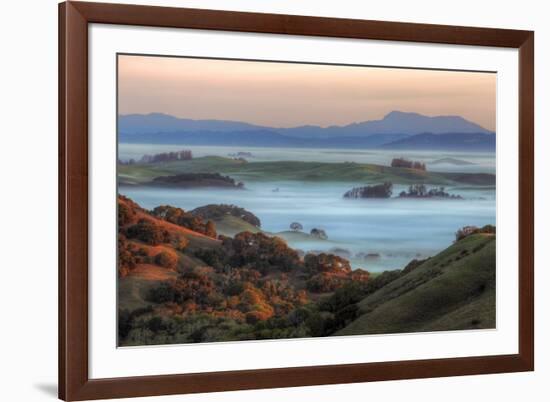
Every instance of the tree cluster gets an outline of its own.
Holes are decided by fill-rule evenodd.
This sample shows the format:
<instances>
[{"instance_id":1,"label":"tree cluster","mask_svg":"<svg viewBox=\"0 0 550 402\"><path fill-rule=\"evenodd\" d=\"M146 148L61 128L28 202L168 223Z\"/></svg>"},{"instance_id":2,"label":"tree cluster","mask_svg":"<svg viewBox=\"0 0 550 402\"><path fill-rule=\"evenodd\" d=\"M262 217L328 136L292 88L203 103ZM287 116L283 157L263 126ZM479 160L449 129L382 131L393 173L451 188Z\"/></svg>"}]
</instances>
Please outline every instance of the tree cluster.
<instances>
[{"instance_id":1,"label":"tree cluster","mask_svg":"<svg viewBox=\"0 0 550 402\"><path fill-rule=\"evenodd\" d=\"M258 228L261 228L261 222L259 218L249 211L243 208L234 205L222 204L210 204L205 206L199 207L189 212L190 213L203 219L210 219L217 220L221 219L225 216L233 216L241 219Z\"/></svg>"},{"instance_id":2,"label":"tree cluster","mask_svg":"<svg viewBox=\"0 0 550 402\"><path fill-rule=\"evenodd\" d=\"M149 245L155 246L163 243L167 243L171 241L170 233L165 229L160 226L155 224L153 221L145 219L140 219L137 223L128 227L125 232L126 236L131 239L136 239L140 241Z\"/></svg>"},{"instance_id":3,"label":"tree cluster","mask_svg":"<svg viewBox=\"0 0 550 402\"><path fill-rule=\"evenodd\" d=\"M426 167L425 163L418 161L413 161L403 158L394 158L391 162L391 167L402 168L407 168L419 170L426 171Z\"/></svg>"},{"instance_id":4,"label":"tree cluster","mask_svg":"<svg viewBox=\"0 0 550 402\"><path fill-rule=\"evenodd\" d=\"M392 194L393 184L390 182L385 182L385 183L369 186L357 187L352 189L348 191L344 194L344 198L390 198Z\"/></svg>"},{"instance_id":5,"label":"tree cluster","mask_svg":"<svg viewBox=\"0 0 550 402\"><path fill-rule=\"evenodd\" d=\"M459 199L463 198L459 195L452 194L445 192L445 187L436 187L429 189L423 184L414 184L409 186L408 191L402 191L399 195L399 197L404 198L440 198Z\"/></svg>"},{"instance_id":6,"label":"tree cluster","mask_svg":"<svg viewBox=\"0 0 550 402\"><path fill-rule=\"evenodd\" d=\"M128 240L124 234L120 233L118 235L118 273L121 278L127 275L139 264L151 262L146 249Z\"/></svg>"},{"instance_id":7,"label":"tree cluster","mask_svg":"<svg viewBox=\"0 0 550 402\"><path fill-rule=\"evenodd\" d=\"M181 226L210 237L216 238L217 236L215 225L212 221L204 221L202 217L196 215L191 212L187 212L180 208L169 206L171 205L163 205L155 208L151 211L151 215L177 225Z\"/></svg>"},{"instance_id":8,"label":"tree cluster","mask_svg":"<svg viewBox=\"0 0 550 402\"><path fill-rule=\"evenodd\" d=\"M308 301L305 292L295 290L284 276L274 279L267 278L258 271L252 268L236 268L228 272L217 272L212 269L203 268L186 270L176 281L167 282L151 290L148 296L148 300L157 303L163 304L171 308L180 315L199 314L209 314L215 316L230 318L239 322L253 324L259 321L266 320L276 315L281 316L304 304Z\"/></svg>"},{"instance_id":9,"label":"tree cluster","mask_svg":"<svg viewBox=\"0 0 550 402\"><path fill-rule=\"evenodd\" d=\"M236 235L232 238L228 237L224 237L222 243L222 248L218 253L223 254L222 263L231 267L250 267L255 269L265 275L271 272L288 272L300 268L302 264L298 253L287 245L285 241L277 237L271 237L261 233L242 232Z\"/></svg>"},{"instance_id":10,"label":"tree cluster","mask_svg":"<svg viewBox=\"0 0 550 402\"><path fill-rule=\"evenodd\" d=\"M303 225L298 222L292 222L290 225L290 229L294 231L299 231L303 230Z\"/></svg>"},{"instance_id":11,"label":"tree cluster","mask_svg":"<svg viewBox=\"0 0 550 402\"><path fill-rule=\"evenodd\" d=\"M310 234L311 236L322 240L326 240L328 239L328 235L326 234L325 230L317 228L313 228L312 230L311 228Z\"/></svg>"},{"instance_id":12,"label":"tree cluster","mask_svg":"<svg viewBox=\"0 0 550 402\"><path fill-rule=\"evenodd\" d=\"M455 234L455 240L458 241L463 239L471 235L476 234L482 233L487 234L496 234L496 226L492 225L486 225L480 228L475 226L466 226L458 230Z\"/></svg>"},{"instance_id":13,"label":"tree cluster","mask_svg":"<svg viewBox=\"0 0 550 402\"><path fill-rule=\"evenodd\" d=\"M185 160L190 160L193 158L191 150L180 150L182 151L160 153L156 154L151 154L153 155L147 154L143 155L139 162L140 163L148 164L153 163L165 162Z\"/></svg>"},{"instance_id":14,"label":"tree cluster","mask_svg":"<svg viewBox=\"0 0 550 402\"><path fill-rule=\"evenodd\" d=\"M368 280L369 276L367 272L362 270L356 270L362 272L356 272L352 271L349 261L339 256L325 253L318 254L307 254L304 259L304 266L310 276L306 283L306 288L313 293L323 293L332 292L350 282L351 281L364 281Z\"/></svg>"},{"instance_id":15,"label":"tree cluster","mask_svg":"<svg viewBox=\"0 0 550 402\"><path fill-rule=\"evenodd\" d=\"M157 185L177 186L184 187L197 187L201 186L222 187L229 187L241 189L244 188L244 183L235 181L234 179L228 176L224 176L219 173L182 173L177 175L161 176L155 177L150 184Z\"/></svg>"}]
</instances>

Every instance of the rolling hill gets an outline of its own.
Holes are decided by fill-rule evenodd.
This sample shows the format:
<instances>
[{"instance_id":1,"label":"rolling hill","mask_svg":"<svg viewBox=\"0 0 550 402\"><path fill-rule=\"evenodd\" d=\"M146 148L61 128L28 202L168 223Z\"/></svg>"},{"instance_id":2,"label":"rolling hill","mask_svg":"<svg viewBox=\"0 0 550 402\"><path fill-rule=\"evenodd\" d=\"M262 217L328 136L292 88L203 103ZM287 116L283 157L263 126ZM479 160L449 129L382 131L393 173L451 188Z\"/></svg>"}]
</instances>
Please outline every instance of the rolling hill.
<instances>
[{"instance_id":1,"label":"rolling hill","mask_svg":"<svg viewBox=\"0 0 550 402\"><path fill-rule=\"evenodd\" d=\"M425 171L413 169L392 167L372 164L309 162L294 161L250 162L215 156L208 156L185 161L176 161L163 163L149 164L119 165L119 184L126 185L144 184L159 176L183 173L220 173L242 181L253 180L291 180L314 181L337 181L354 183L361 182L365 183L390 181L396 184L403 184L422 183L447 185L456 184L487 185L494 185L496 177L492 174L478 173L454 173Z\"/></svg>"},{"instance_id":2,"label":"rolling hill","mask_svg":"<svg viewBox=\"0 0 550 402\"><path fill-rule=\"evenodd\" d=\"M233 215L228 215L226 206L212 205L197 208L194 213L168 206L145 210L127 197L118 196L118 331L119 346L305 337L317 336L370 334L495 328L495 228L487 226L463 238L433 257L420 261L413 260L402 270L387 271L376 276L362 269L353 270L345 257L322 253L302 256L276 235L308 235L294 232L284 232L272 236L260 232L260 223L244 210L230 205ZM216 235L216 230L246 230L230 237ZM204 220L209 216L218 217L216 227Z\"/></svg>"},{"instance_id":3,"label":"rolling hill","mask_svg":"<svg viewBox=\"0 0 550 402\"><path fill-rule=\"evenodd\" d=\"M339 335L394 333L445 330L480 329L495 328L496 315L495 306L495 236L488 234L476 234L464 238L387 285L366 297L358 303L360 316L336 334Z\"/></svg>"}]
</instances>

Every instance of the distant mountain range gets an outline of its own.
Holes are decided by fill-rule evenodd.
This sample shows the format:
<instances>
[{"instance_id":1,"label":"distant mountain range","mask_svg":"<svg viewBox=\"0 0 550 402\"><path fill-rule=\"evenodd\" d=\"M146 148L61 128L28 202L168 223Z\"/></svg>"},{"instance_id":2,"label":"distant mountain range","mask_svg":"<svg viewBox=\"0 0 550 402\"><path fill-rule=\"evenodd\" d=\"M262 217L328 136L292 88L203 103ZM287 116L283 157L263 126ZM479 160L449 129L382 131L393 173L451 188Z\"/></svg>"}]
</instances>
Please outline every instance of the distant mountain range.
<instances>
[{"instance_id":1,"label":"distant mountain range","mask_svg":"<svg viewBox=\"0 0 550 402\"><path fill-rule=\"evenodd\" d=\"M216 120L200 120L182 119L161 113L120 115L118 123L119 141L123 143L137 143L203 145L282 147L343 148L421 149L479 151L493 151L495 147L495 134L472 122L458 116L441 116L431 117L418 114L393 111L380 120L374 120L342 126L321 127L317 126L303 126L291 128L277 128L255 125L243 122Z\"/></svg>"}]
</instances>

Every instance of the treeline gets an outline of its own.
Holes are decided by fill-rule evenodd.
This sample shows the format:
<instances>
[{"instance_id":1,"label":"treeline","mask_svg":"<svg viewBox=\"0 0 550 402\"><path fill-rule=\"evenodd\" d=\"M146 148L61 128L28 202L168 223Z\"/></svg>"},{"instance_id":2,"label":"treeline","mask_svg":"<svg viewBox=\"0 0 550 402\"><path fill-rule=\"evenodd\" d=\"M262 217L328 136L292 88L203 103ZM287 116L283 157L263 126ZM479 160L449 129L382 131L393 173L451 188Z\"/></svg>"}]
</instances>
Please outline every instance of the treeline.
<instances>
[{"instance_id":1,"label":"treeline","mask_svg":"<svg viewBox=\"0 0 550 402\"><path fill-rule=\"evenodd\" d=\"M440 198L459 199L463 198L459 195L452 194L445 192L445 187L437 187L429 189L423 184L414 184L409 186L408 190L400 192L399 197L404 198Z\"/></svg>"},{"instance_id":2,"label":"treeline","mask_svg":"<svg viewBox=\"0 0 550 402\"><path fill-rule=\"evenodd\" d=\"M421 170L426 171L426 167L425 163L418 161L413 161L403 158L394 158L391 162L391 167L402 168L407 168Z\"/></svg>"},{"instance_id":3,"label":"treeline","mask_svg":"<svg viewBox=\"0 0 550 402\"><path fill-rule=\"evenodd\" d=\"M136 161L135 159L131 158L126 162L119 159L118 163L125 165L132 165L138 163L146 164L155 163L174 161L185 160L190 160L193 158L191 150L181 150L181 151L158 153L159 154L146 154Z\"/></svg>"},{"instance_id":4,"label":"treeline","mask_svg":"<svg viewBox=\"0 0 550 402\"><path fill-rule=\"evenodd\" d=\"M414 184L409 186L407 190L401 191L398 196L400 198L437 198L462 199L461 195L451 194L446 192L444 187L437 187L429 188L422 184ZM393 185L390 181L385 183L376 185L359 187L354 188L346 192L343 197L348 198L391 198Z\"/></svg>"}]
</instances>

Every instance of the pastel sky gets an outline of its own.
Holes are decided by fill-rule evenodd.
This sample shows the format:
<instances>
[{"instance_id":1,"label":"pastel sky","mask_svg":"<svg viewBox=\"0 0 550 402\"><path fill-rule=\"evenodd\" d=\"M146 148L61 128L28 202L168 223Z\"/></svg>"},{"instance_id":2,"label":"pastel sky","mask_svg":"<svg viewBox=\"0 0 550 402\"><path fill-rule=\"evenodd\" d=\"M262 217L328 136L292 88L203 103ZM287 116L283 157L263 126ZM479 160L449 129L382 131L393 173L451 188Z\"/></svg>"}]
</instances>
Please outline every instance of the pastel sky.
<instances>
[{"instance_id":1,"label":"pastel sky","mask_svg":"<svg viewBox=\"0 0 550 402\"><path fill-rule=\"evenodd\" d=\"M394 110L432 115L459 115L488 129L495 130L496 118L496 73L484 73L302 64L121 55L119 59L119 114L160 112L183 118L233 120L275 127L290 127L309 124L322 126L341 125L382 118L386 114Z\"/></svg>"}]
</instances>

